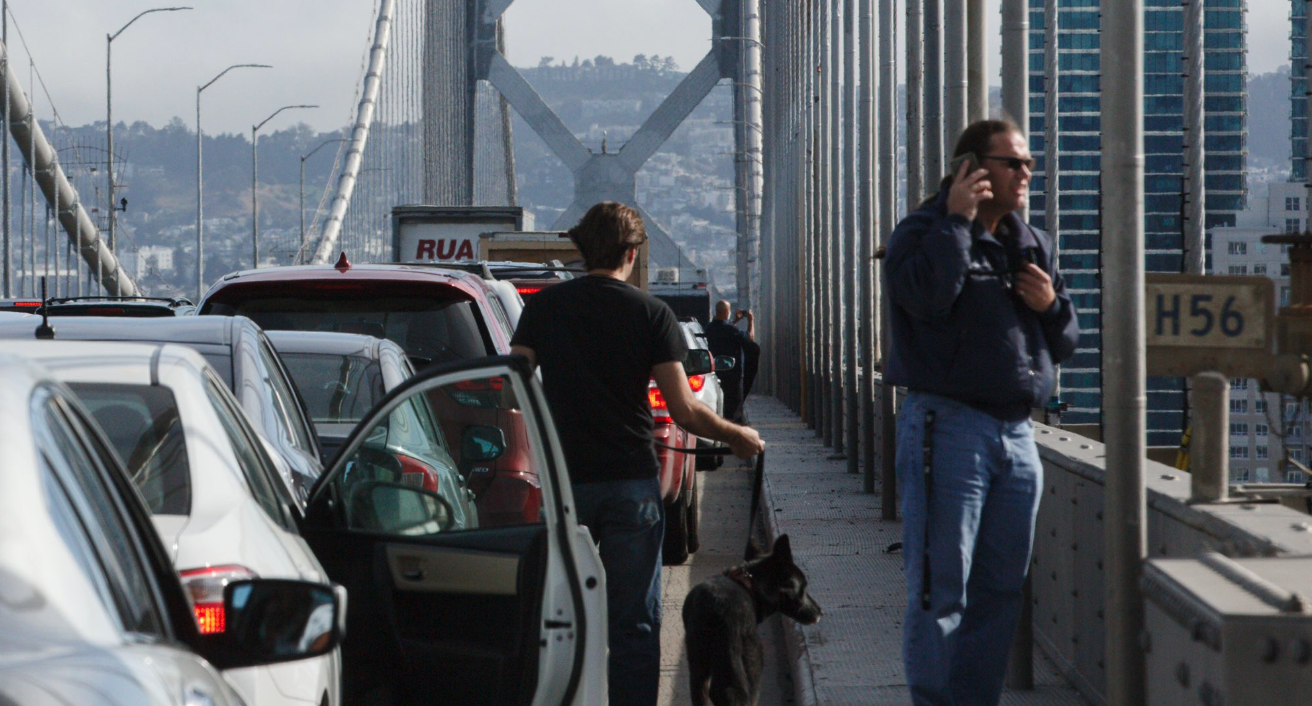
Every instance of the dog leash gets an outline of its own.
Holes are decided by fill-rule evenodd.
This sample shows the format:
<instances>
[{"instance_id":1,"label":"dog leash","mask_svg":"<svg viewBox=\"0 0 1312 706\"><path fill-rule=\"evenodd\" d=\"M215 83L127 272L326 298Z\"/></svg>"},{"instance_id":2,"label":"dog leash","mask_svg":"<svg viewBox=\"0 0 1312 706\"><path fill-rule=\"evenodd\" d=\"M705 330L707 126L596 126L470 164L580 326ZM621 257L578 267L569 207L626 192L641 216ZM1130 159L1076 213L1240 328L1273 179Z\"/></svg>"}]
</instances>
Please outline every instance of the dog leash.
<instances>
[{"instance_id":1,"label":"dog leash","mask_svg":"<svg viewBox=\"0 0 1312 706\"><path fill-rule=\"evenodd\" d=\"M751 544L755 522L760 509L760 497L762 492L765 458L765 454L763 450L756 458L749 516L747 525L748 531L748 546ZM669 446L658 442L653 442L656 447L667 450L689 454L695 456L724 456L732 453L731 447L722 446L703 448L685 448Z\"/></svg>"}]
</instances>

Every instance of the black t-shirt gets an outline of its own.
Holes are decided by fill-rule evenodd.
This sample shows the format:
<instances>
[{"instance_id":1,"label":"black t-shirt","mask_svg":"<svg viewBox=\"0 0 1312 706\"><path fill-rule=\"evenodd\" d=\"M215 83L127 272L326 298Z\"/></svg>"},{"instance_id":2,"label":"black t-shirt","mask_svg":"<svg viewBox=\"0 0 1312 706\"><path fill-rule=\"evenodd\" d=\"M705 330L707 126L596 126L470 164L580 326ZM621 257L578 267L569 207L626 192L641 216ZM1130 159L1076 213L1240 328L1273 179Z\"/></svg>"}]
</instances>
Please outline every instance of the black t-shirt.
<instances>
[{"instance_id":1,"label":"black t-shirt","mask_svg":"<svg viewBox=\"0 0 1312 706\"><path fill-rule=\"evenodd\" d=\"M723 319L713 319L705 329L705 333L709 349L714 356L727 355L733 357L737 362L733 368L723 371L717 371L720 378L727 381L735 381L742 378L744 363L744 349L751 342L745 332Z\"/></svg>"},{"instance_id":2,"label":"black t-shirt","mask_svg":"<svg viewBox=\"0 0 1312 706\"><path fill-rule=\"evenodd\" d=\"M532 349L542 371L543 385L568 465L571 479L574 483L651 478L658 473L648 389L654 365L686 359L687 349L677 318L665 303L624 282L605 276L589 276L545 288L527 302L511 343Z\"/></svg>"}]
</instances>

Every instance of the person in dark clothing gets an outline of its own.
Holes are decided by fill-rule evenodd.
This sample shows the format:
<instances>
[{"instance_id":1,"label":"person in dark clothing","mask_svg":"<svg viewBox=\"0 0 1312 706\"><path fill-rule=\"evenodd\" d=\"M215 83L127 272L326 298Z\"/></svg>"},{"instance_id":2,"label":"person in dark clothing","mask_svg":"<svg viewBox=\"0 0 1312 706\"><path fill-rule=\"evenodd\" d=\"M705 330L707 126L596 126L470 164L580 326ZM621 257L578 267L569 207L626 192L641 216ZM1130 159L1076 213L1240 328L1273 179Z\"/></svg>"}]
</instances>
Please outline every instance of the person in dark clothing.
<instances>
[{"instance_id":1,"label":"person in dark clothing","mask_svg":"<svg viewBox=\"0 0 1312 706\"><path fill-rule=\"evenodd\" d=\"M954 151L961 165L945 178L939 192L903 220L892 233L885 259L885 291L890 303L891 348L885 382L907 387L910 392L897 416L896 464L903 503L903 546L908 605L904 623L903 658L914 704L920 705L998 704L1011 640L1019 615L1042 483L1042 469L1029 418L1032 408L1045 404L1054 387L1055 365L1073 355L1079 335L1076 313L1059 272L1053 238L1020 219L1034 163L1021 128L1005 120L976 121L964 131Z\"/></svg>"},{"instance_id":2,"label":"person in dark clothing","mask_svg":"<svg viewBox=\"0 0 1312 706\"><path fill-rule=\"evenodd\" d=\"M661 560L664 518L648 388L654 377L674 421L695 435L729 444L736 455L746 460L765 448L755 430L726 422L693 396L683 364L687 351L677 319L667 305L627 283L640 245L647 239L642 219L634 209L612 201L595 204L569 234L584 258L589 275L546 288L527 302L512 341L512 350L542 369L543 387L563 448L579 523L589 528L605 567L609 628L609 704L649 706L656 703L660 668Z\"/></svg>"},{"instance_id":3,"label":"person in dark clothing","mask_svg":"<svg viewBox=\"0 0 1312 706\"><path fill-rule=\"evenodd\" d=\"M720 300L716 305L715 318L708 324L705 333L709 349L714 356L729 356L736 362L732 368L716 371L724 396L723 416L732 422L743 423L742 405L756 372L755 362L759 357L759 347L755 342L754 316L750 310L738 310L730 322L731 304L726 300ZM733 324L745 318L747 322L747 332L742 331ZM752 364L748 370L749 357Z\"/></svg>"}]
</instances>

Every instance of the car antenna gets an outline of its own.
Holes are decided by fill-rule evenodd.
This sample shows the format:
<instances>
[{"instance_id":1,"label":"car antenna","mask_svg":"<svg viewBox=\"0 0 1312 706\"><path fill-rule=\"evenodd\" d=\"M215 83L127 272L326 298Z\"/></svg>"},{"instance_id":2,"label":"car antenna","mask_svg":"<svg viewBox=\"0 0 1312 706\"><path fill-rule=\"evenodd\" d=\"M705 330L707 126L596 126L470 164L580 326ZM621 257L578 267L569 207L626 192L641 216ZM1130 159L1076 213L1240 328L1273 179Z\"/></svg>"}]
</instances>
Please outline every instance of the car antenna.
<instances>
[{"instance_id":1,"label":"car antenna","mask_svg":"<svg viewBox=\"0 0 1312 706\"><path fill-rule=\"evenodd\" d=\"M46 276L41 276L42 323L35 331L35 338L43 340L50 340L55 338L55 328L49 324L48 317L48 308L49 300L47 296Z\"/></svg>"}]
</instances>

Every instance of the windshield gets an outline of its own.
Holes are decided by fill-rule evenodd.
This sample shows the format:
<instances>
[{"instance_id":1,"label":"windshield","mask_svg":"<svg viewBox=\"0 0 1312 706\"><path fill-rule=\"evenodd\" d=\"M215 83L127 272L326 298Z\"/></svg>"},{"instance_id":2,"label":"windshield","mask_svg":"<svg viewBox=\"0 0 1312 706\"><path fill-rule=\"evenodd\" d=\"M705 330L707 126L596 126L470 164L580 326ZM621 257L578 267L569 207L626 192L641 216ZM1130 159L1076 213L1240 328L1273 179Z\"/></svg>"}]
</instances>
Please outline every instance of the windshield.
<instances>
[{"instance_id":1,"label":"windshield","mask_svg":"<svg viewBox=\"0 0 1312 706\"><path fill-rule=\"evenodd\" d=\"M450 298L403 296L385 296L371 297L358 291L343 292L323 291L312 298L274 297L251 299L239 303L230 313L247 316L266 330L330 331L369 335L390 340L401 346L408 355L425 362L443 363L461 361L496 354L489 332L474 302Z\"/></svg>"},{"instance_id":2,"label":"windshield","mask_svg":"<svg viewBox=\"0 0 1312 706\"><path fill-rule=\"evenodd\" d=\"M153 514L186 515L190 512L190 477L185 438L174 396L170 390L159 386L91 383L69 383L71 388L96 420L125 464L131 478Z\"/></svg>"},{"instance_id":3,"label":"windshield","mask_svg":"<svg viewBox=\"0 0 1312 706\"><path fill-rule=\"evenodd\" d=\"M281 357L303 397L312 422L323 423L360 422L364 416L386 393L379 362L362 356L300 353L284 353Z\"/></svg>"}]
</instances>

